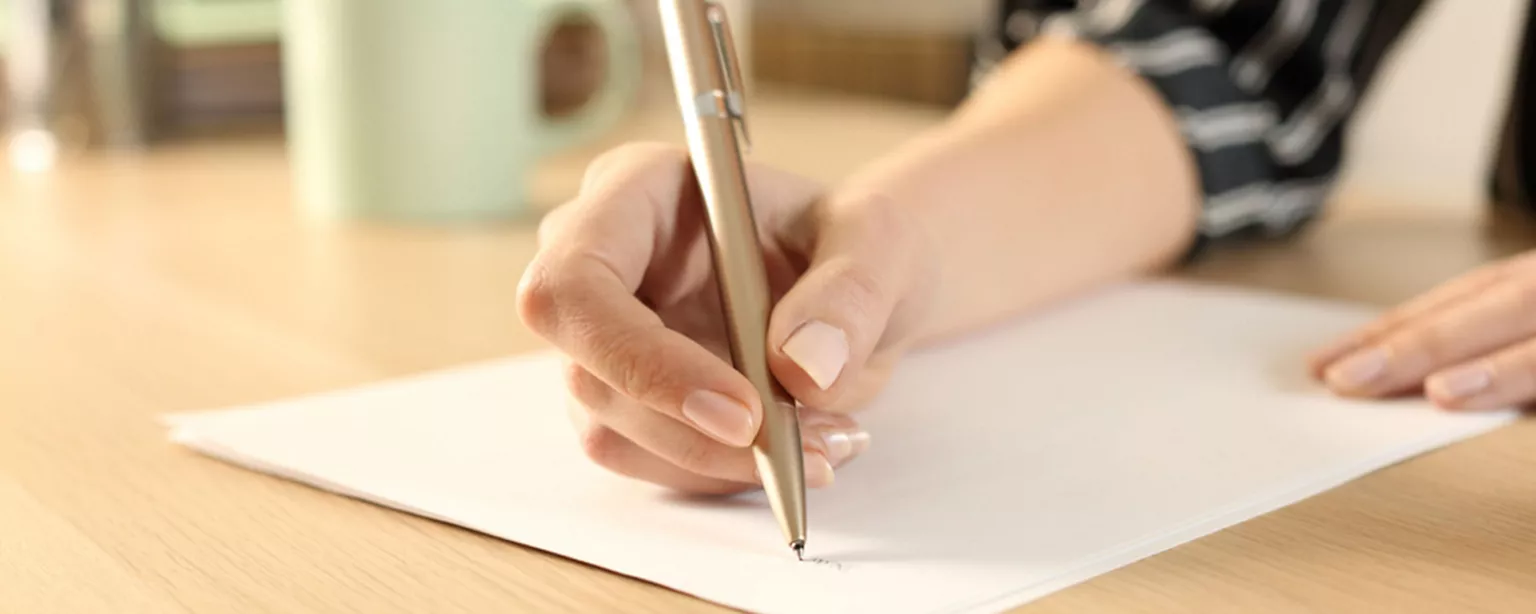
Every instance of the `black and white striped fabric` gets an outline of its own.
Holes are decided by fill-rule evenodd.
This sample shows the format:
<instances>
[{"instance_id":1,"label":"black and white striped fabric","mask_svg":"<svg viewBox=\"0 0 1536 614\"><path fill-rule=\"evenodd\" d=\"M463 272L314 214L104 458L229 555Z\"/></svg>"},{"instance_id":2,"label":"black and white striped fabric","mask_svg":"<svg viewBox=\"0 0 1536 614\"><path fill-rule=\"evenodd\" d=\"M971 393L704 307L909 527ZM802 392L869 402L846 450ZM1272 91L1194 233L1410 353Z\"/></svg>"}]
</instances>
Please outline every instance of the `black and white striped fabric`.
<instances>
[{"instance_id":1,"label":"black and white striped fabric","mask_svg":"<svg viewBox=\"0 0 1536 614\"><path fill-rule=\"evenodd\" d=\"M1213 240L1240 234L1285 235L1312 219L1330 193L1342 163L1346 125L1383 56L1419 10L1422 0L1002 0L996 29L980 43L973 82L985 78L993 64L1019 46L1041 36L1068 36L1097 43L1159 91L1176 115L1199 170L1204 203L1197 249Z\"/></svg>"}]
</instances>

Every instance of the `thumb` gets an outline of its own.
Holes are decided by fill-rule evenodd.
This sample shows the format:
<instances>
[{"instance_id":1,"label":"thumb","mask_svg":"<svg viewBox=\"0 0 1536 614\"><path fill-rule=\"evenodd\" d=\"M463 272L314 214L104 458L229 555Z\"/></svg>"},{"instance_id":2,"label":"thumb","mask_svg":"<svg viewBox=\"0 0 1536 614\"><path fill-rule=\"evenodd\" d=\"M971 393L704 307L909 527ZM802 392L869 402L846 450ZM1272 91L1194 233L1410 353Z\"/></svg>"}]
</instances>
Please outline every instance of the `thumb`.
<instances>
[{"instance_id":1,"label":"thumb","mask_svg":"<svg viewBox=\"0 0 1536 614\"><path fill-rule=\"evenodd\" d=\"M877 348L900 344L900 332L888 329L896 312L905 302L921 267L915 228L885 200L874 204L833 213L819 212L824 218L817 228L806 271L775 307L769 324L770 364L777 379L793 397L812 408L835 411L863 402L882 385L889 365L871 363Z\"/></svg>"}]
</instances>

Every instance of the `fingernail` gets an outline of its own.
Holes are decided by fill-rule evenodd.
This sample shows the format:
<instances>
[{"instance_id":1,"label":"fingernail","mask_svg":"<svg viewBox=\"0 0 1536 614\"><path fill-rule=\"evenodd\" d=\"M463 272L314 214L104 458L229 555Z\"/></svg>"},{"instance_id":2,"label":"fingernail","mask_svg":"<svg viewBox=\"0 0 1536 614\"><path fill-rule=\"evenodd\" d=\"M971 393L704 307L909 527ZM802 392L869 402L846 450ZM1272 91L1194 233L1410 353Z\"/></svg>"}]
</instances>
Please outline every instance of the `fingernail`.
<instances>
[{"instance_id":1,"label":"fingernail","mask_svg":"<svg viewBox=\"0 0 1536 614\"><path fill-rule=\"evenodd\" d=\"M840 432L827 432L822 434L823 442L827 451L827 460L835 467L841 465L850 459L864 452L869 447L870 437L866 431Z\"/></svg>"},{"instance_id":2,"label":"fingernail","mask_svg":"<svg viewBox=\"0 0 1536 614\"><path fill-rule=\"evenodd\" d=\"M1327 368L1348 351L1354 349L1351 345L1340 343L1307 355L1306 361L1314 376L1320 378L1325 377Z\"/></svg>"},{"instance_id":3,"label":"fingernail","mask_svg":"<svg viewBox=\"0 0 1536 614\"><path fill-rule=\"evenodd\" d=\"M710 390L700 390L692 393L685 400L682 406L682 412L685 418L707 433L727 443L738 446L749 446L755 437L756 429L751 412L745 405L725 395Z\"/></svg>"},{"instance_id":4,"label":"fingernail","mask_svg":"<svg viewBox=\"0 0 1536 614\"><path fill-rule=\"evenodd\" d=\"M1432 378L1428 384L1431 391L1448 398L1457 399L1473 396L1485 390L1491 383L1491 376L1487 369L1477 365L1472 365L1453 369Z\"/></svg>"},{"instance_id":5,"label":"fingernail","mask_svg":"<svg viewBox=\"0 0 1536 614\"><path fill-rule=\"evenodd\" d=\"M834 470L827 458L818 453L807 451L804 455L804 466L806 485L812 488L823 488L831 485L834 480Z\"/></svg>"},{"instance_id":6,"label":"fingernail","mask_svg":"<svg viewBox=\"0 0 1536 614\"><path fill-rule=\"evenodd\" d=\"M1385 351L1379 348L1372 348L1351 355L1327 370L1327 379L1334 384L1348 388L1360 388L1364 387L1377 378L1384 372L1387 364L1387 356Z\"/></svg>"},{"instance_id":7,"label":"fingernail","mask_svg":"<svg viewBox=\"0 0 1536 614\"><path fill-rule=\"evenodd\" d=\"M804 324L789 337L782 347L783 352L792 360L823 390L830 388L839 376L849 357L849 345L846 334L842 330L820 321L813 320Z\"/></svg>"}]
</instances>

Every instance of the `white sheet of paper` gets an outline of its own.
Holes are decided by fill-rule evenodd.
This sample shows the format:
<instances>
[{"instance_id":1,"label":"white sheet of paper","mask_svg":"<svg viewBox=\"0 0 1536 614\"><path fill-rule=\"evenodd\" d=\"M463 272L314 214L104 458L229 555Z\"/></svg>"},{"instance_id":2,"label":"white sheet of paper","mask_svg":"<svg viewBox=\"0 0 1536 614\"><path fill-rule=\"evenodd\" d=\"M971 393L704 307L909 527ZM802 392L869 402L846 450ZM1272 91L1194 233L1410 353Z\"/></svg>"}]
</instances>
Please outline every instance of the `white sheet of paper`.
<instances>
[{"instance_id":1,"label":"white sheet of paper","mask_svg":"<svg viewBox=\"0 0 1536 614\"><path fill-rule=\"evenodd\" d=\"M1374 403L1339 400L1315 386L1303 373L1302 354L1369 318L1362 309L1274 295L1160 282L1124 286L1074 301L1012 325L909 357L885 393L862 417L874 440L868 453L840 471L835 488L809 495L809 554L835 564L799 563L790 554L759 493L715 502L686 499L602 471L583 458L566 417L559 358L544 352L285 402L171 417L174 441L230 462L556 553L733 607L760 612L952 612L1004 610L1310 496L1391 463L1498 427L1515 414L1449 414L1417 401Z\"/></svg>"}]
</instances>

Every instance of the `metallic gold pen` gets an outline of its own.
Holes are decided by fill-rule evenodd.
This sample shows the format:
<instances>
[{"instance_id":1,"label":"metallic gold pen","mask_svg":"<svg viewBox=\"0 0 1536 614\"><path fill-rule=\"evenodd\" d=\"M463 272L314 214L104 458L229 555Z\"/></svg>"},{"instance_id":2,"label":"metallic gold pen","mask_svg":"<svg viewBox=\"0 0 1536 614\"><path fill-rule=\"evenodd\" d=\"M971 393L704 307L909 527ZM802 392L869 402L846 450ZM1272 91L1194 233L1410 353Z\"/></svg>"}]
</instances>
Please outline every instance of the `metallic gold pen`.
<instances>
[{"instance_id":1,"label":"metallic gold pen","mask_svg":"<svg viewBox=\"0 0 1536 614\"><path fill-rule=\"evenodd\" d=\"M769 503L797 557L802 557L806 538L805 483L802 444L795 406L769 371L766 334L771 308L771 297L742 160L742 147L750 143L746 128L741 73L726 12L722 5L705 0L659 0L660 14L669 60L693 165L707 211L710 240L734 366L756 387L763 405L763 422L752 448Z\"/></svg>"}]
</instances>

